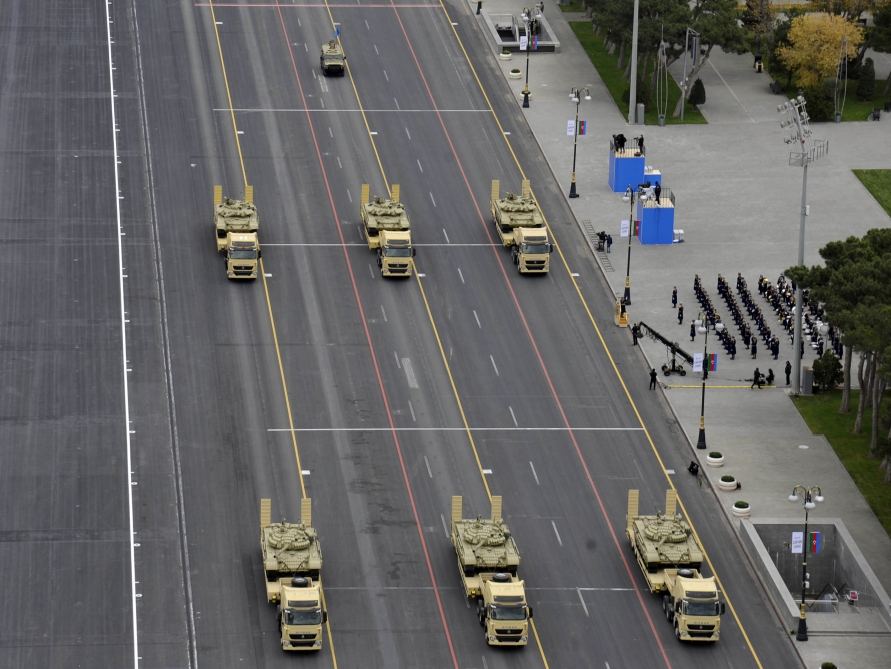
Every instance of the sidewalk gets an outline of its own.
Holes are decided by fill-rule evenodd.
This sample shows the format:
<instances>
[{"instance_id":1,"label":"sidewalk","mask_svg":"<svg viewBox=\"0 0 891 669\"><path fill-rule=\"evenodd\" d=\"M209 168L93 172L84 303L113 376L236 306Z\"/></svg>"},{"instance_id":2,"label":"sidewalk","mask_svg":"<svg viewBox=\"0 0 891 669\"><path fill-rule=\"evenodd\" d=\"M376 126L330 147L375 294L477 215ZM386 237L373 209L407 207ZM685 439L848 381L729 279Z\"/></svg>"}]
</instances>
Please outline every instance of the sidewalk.
<instances>
[{"instance_id":1,"label":"sidewalk","mask_svg":"<svg viewBox=\"0 0 891 669\"><path fill-rule=\"evenodd\" d=\"M821 485L826 499L810 517L842 519L886 591L891 592L891 542L824 437L811 434L783 388L749 390L754 367L771 368L782 383L784 360L791 360L792 348L772 310L757 292L757 277L762 273L772 281L796 260L802 169L788 166L788 152L776 107L784 98L769 93L767 75L754 73L749 55L715 54L702 73L708 96L703 111L709 125L629 127L596 73L566 21L584 19L583 15L563 15L553 2L545 2L545 15L562 46L558 54L533 53L530 69L531 107L524 113L554 173L568 189L572 155L572 137L566 137L566 122L576 110L566 97L571 87L588 86L593 100L581 102L580 114L588 123L587 135L579 138L577 168L579 198L569 201L578 221L591 220L595 230L607 230L614 236L613 255L596 257L616 296L623 292L626 240L619 237L619 220L628 217L628 205L608 187L608 147L611 136L621 131L629 138L645 132L648 164L662 170L663 184L677 194L676 227L684 230L685 244L646 247L632 241L632 321L644 321L691 353L702 351L702 336L690 343L688 326L699 310L692 287L697 272L714 305L738 341L739 351L734 362L720 350L718 371L710 375L705 417L709 449L724 452L727 463L723 470L702 466L715 488L718 475L732 472L743 484L754 518L802 519L801 507L786 500L794 484ZM889 224L888 217L855 177L850 169L888 167L891 154L891 118L876 122L813 125L815 137L830 140L830 155L809 168L805 263L819 263L818 249L830 241ZM734 286L737 272L742 272L772 331L782 336L779 360L770 359L760 340L757 361L742 351L741 340L715 287L719 272ZM807 644L796 644L807 666L816 666L828 655L849 658L846 666L883 667L891 651L891 635L857 639L814 635ZM700 375L662 377L665 395L692 444L696 442L699 424ZM487 0L483 11L520 13L525 4L519 0ZM664 347L645 337L642 350L657 369L668 357ZM507 78L509 67L524 66L517 57L499 64L519 103L522 82ZM670 299L673 284L685 309L684 323L679 326ZM719 493L727 516L737 493ZM709 350L717 350L712 333Z\"/></svg>"}]
</instances>

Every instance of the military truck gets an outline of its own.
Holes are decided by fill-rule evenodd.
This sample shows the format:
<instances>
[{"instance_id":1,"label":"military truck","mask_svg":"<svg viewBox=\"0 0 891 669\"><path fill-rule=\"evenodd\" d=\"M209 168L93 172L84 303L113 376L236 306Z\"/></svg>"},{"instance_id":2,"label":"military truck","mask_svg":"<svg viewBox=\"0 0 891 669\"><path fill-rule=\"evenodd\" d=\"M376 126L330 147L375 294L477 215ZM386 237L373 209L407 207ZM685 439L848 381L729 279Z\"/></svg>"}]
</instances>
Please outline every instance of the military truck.
<instances>
[{"instance_id":1,"label":"military truck","mask_svg":"<svg viewBox=\"0 0 891 669\"><path fill-rule=\"evenodd\" d=\"M639 515L639 490L628 490L627 534L634 553L651 592L662 595L663 610L668 621L673 624L676 638L685 641L718 641L720 633L720 617L725 611L725 603L720 601L714 577L705 577L699 572L704 555L689 525L677 511L677 493L671 488L666 493L665 512L652 515Z\"/></svg>"},{"instance_id":2,"label":"military truck","mask_svg":"<svg viewBox=\"0 0 891 669\"><path fill-rule=\"evenodd\" d=\"M341 43L336 39L332 39L323 44L321 48L320 61L321 72L325 75L344 75L345 71L345 62L346 58Z\"/></svg>"},{"instance_id":3,"label":"military truck","mask_svg":"<svg viewBox=\"0 0 891 669\"><path fill-rule=\"evenodd\" d=\"M530 181L523 179L520 196L507 192L504 198L500 197L500 180L492 180L490 198L492 219L503 246L511 249L512 258L520 273L548 273L550 254L553 250L539 205L532 195Z\"/></svg>"},{"instance_id":4,"label":"military truck","mask_svg":"<svg viewBox=\"0 0 891 669\"><path fill-rule=\"evenodd\" d=\"M253 186L246 185L244 199L238 200L223 196L222 186L214 185L214 221L217 251L225 256L228 279L257 279L258 273L259 259L261 255L258 238L259 218L253 199Z\"/></svg>"},{"instance_id":5,"label":"military truck","mask_svg":"<svg viewBox=\"0 0 891 669\"><path fill-rule=\"evenodd\" d=\"M270 603L277 604L282 651L321 650L323 641L322 626L327 620L322 593L321 578L322 555L318 537L312 526L311 515L311 501L308 497L301 500L301 523L271 522L271 500L263 497L260 501L260 539L267 598Z\"/></svg>"},{"instance_id":6,"label":"military truck","mask_svg":"<svg viewBox=\"0 0 891 669\"><path fill-rule=\"evenodd\" d=\"M528 639L532 607L528 606L525 595L524 582L517 575L520 557L515 541L502 517L502 497L492 496L491 518L463 519L463 497L453 495L451 513L451 541L457 555L459 569L466 596L477 604L477 614L480 624L485 630L485 640L489 645L526 646Z\"/></svg>"},{"instance_id":7,"label":"military truck","mask_svg":"<svg viewBox=\"0 0 891 669\"><path fill-rule=\"evenodd\" d=\"M410 277L413 271L415 250L412 246L409 219L405 211L405 206L399 201L400 189L398 184L392 184L390 197L370 196L370 186L363 183L360 194L360 213L369 249L376 250L378 266L383 277Z\"/></svg>"}]
</instances>

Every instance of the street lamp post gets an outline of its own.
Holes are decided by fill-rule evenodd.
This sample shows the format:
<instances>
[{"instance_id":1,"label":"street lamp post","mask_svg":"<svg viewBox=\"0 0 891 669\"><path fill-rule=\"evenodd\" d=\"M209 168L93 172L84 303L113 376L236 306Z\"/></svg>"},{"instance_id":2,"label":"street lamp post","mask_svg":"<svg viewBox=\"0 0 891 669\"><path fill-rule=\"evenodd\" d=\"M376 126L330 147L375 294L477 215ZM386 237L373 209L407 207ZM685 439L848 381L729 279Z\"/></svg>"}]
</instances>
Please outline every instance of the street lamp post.
<instances>
[{"instance_id":1,"label":"street lamp post","mask_svg":"<svg viewBox=\"0 0 891 669\"><path fill-rule=\"evenodd\" d=\"M577 198L578 194L576 188L576 168L577 140L579 128L579 108L582 94L585 100L591 100L590 92L588 88L573 87L569 95L570 100L574 102L576 107L575 116L575 122L573 138L573 158L570 189L568 198Z\"/></svg>"},{"instance_id":2,"label":"street lamp post","mask_svg":"<svg viewBox=\"0 0 891 669\"><path fill-rule=\"evenodd\" d=\"M777 112L790 115L779 123L782 128L790 128L790 136L783 140L788 144L798 144L800 151L792 151L789 155L789 164L793 166L801 166L803 170L800 213L798 255L798 266L804 266L804 246L806 217L809 213L806 201L808 164L828 154L828 141L813 139L809 123L809 117L805 109L806 101L802 94L778 106ZM801 286L796 283L795 298L793 347L793 372L792 395L800 395L801 370L802 306L803 302Z\"/></svg>"},{"instance_id":3,"label":"street lamp post","mask_svg":"<svg viewBox=\"0 0 891 669\"><path fill-rule=\"evenodd\" d=\"M631 258L631 240L633 232L635 192L629 184L622 199L630 205L627 258L625 282L623 300L626 305L631 305L631 300L630 262ZM647 197L642 191L636 195L644 201Z\"/></svg>"},{"instance_id":4,"label":"street lamp post","mask_svg":"<svg viewBox=\"0 0 891 669\"><path fill-rule=\"evenodd\" d=\"M704 335L703 364L702 380L701 399L701 410L697 445L697 449L706 449L706 441L704 417L706 382L708 375L708 363L707 340L709 329L707 320L700 313L699 317L696 321L695 324L699 333ZM719 320L714 325L716 333L724 331L725 326Z\"/></svg>"},{"instance_id":5,"label":"street lamp post","mask_svg":"<svg viewBox=\"0 0 891 669\"><path fill-rule=\"evenodd\" d=\"M788 498L790 502L802 501L805 512L804 534L802 544L802 584L799 622L796 637L797 641L808 641L806 618L805 594L808 583L807 560L808 524L808 512L815 507L817 503L824 501L820 487L814 486L807 487L797 483Z\"/></svg>"},{"instance_id":6,"label":"street lamp post","mask_svg":"<svg viewBox=\"0 0 891 669\"><path fill-rule=\"evenodd\" d=\"M541 15L540 10L536 8L536 16L532 17L530 9L524 9L521 16L525 26L526 48L526 64L525 83L522 91L523 97L522 108L530 108L529 100L530 96L529 83L529 58L532 45L532 36L531 32L537 31L537 22Z\"/></svg>"}]
</instances>

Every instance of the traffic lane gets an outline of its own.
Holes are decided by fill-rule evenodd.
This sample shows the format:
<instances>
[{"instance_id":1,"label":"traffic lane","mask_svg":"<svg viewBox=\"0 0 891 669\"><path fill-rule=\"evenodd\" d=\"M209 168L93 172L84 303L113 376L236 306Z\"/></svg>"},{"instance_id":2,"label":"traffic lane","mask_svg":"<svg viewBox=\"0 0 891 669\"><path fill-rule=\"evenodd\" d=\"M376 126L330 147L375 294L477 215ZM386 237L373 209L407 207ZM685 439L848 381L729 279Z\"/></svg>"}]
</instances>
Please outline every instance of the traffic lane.
<instances>
[{"instance_id":1,"label":"traffic lane","mask_svg":"<svg viewBox=\"0 0 891 669\"><path fill-rule=\"evenodd\" d=\"M450 540L451 522L451 496L459 495L463 496L463 517L489 517L491 513L490 503L482 484L479 471L467 466L449 466L448 460L452 458L463 460L470 451L465 432L451 431L431 434L431 431L410 431L401 433L410 478L414 489L431 559L460 666L476 666L505 667L510 666L541 667L541 661L533 639L525 651L513 652L487 646L476 616L476 603L468 600L463 589L456 554Z\"/></svg>"}]
</instances>

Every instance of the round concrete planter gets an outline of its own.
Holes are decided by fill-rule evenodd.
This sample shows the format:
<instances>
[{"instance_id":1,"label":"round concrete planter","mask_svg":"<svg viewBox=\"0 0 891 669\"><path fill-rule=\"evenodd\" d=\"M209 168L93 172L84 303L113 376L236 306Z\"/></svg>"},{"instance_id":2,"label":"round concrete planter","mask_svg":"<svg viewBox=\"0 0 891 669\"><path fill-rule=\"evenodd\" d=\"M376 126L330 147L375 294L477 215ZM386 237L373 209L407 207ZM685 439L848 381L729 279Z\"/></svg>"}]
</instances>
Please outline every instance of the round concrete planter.
<instances>
[{"instance_id":1,"label":"round concrete planter","mask_svg":"<svg viewBox=\"0 0 891 669\"><path fill-rule=\"evenodd\" d=\"M508 74L509 78L514 79L521 79L523 75L521 69L517 68L510 69Z\"/></svg>"},{"instance_id":2,"label":"round concrete planter","mask_svg":"<svg viewBox=\"0 0 891 669\"><path fill-rule=\"evenodd\" d=\"M751 508L750 504L746 501L742 500L737 500L732 507L732 511L733 515L742 518L748 518L751 513Z\"/></svg>"},{"instance_id":3,"label":"round concrete planter","mask_svg":"<svg viewBox=\"0 0 891 669\"><path fill-rule=\"evenodd\" d=\"M712 451L707 454L706 461L709 466L716 467L722 467L724 463L724 457L722 453L716 451Z\"/></svg>"},{"instance_id":4,"label":"round concrete planter","mask_svg":"<svg viewBox=\"0 0 891 669\"><path fill-rule=\"evenodd\" d=\"M499 59L506 61L511 60L513 54L509 51L502 51L499 55Z\"/></svg>"},{"instance_id":5,"label":"round concrete planter","mask_svg":"<svg viewBox=\"0 0 891 669\"><path fill-rule=\"evenodd\" d=\"M732 474L726 474L721 476L718 482L719 488L725 491L731 491L737 489L737 480Z\"/></svg>"}]
</instances>

